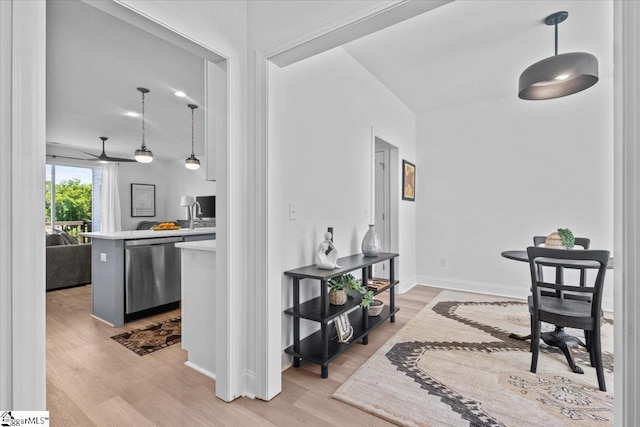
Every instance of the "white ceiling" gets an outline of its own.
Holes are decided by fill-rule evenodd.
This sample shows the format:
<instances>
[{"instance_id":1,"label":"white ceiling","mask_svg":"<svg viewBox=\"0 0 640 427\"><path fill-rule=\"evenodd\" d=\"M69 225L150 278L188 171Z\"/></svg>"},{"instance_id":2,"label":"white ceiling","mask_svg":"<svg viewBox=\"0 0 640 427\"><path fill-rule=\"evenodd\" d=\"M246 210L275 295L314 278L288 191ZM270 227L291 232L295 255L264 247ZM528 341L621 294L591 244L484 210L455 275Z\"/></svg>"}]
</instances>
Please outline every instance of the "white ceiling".
<instances>
[{"instance_id":1,"label":"white ceiling","mask_svg":"<svg viewBox=\"0 0 640 427\"><path fill-rule=\"evenodd\" d=\"M544 18L557 11L569 11L569 18L559 25L559 53L582 51L592 53L598 58L600 79L613 77L613 1L590 0L586 1L520 1L458 0L347 44L344 48L417 114L505 97L517 97L519 75L527 66L554 54L554 27L545 25Z\"/></svg>"},{"instance_id":2,"label":"white ceiling","mask_svg":"<svg viewBox=\"0 0 640 427\"><path fill-rule=\"evenodd\" d=\"M133 152L141 146L142 119L124 115L130 111L141 113L141 94L135 88L144 87L151 91L145 97L145 140L154 157L161 160L186 159L191 153L191 111L186 105L193 102L200 107L195 110L195 153L204 153L204 60L192 54L82 2L54 1L47 3L47 153L72 147L98 155L101 151L100 136L110 137L105 146L107 155L118 157L133 158ZM174 95L176 89L185 92L188 96L180 99Z\"/></svg>"},{"instance_id":3,"label":"white ceiling","mask_svg":"<svg viewBox=\"0 0 640 427\"><path fill-rule=\"evenodd\" d=\"M106 148L107 155L131 158L141 142L141 118L128 117L125 112L141 112L141 97L136 88L142 85L151 91L146 97L146 140L148 148L161 160L184 159L190 154L190 111L186 105L193 102L200 107L196 112L196 154L204 154L204 68L203 59L82 2L47 2L47 153L62 152L70 147L100 155L101 148L100 135L109 137ZM529 65L553 54L553 29L542 22L549 14L562 10L569 11L569 18L559 26L559 52L584 51L592 53L599 59L601 79L613 77L613 1L528 1L458 0L431 11L349 43L344 48L417 114L505 97L517 97L518 76ZM183 90L189 97L179 98L172 94L177 90Z\"/></svg>"}]
</instances>

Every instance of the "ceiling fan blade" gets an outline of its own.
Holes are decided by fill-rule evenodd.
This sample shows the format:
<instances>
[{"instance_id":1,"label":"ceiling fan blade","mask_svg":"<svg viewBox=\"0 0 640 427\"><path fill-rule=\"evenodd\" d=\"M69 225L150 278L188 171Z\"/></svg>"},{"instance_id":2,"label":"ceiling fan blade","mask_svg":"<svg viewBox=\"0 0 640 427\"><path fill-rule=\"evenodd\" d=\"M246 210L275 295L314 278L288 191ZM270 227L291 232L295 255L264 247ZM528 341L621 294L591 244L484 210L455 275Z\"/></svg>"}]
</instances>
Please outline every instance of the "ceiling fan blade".
<instances>
[{"instance_id":1,"label":"ceiling fan blade","mask_svg":"<svg viewBox=\"0 0 640 427\"><path fill-rule=\"evenodd\" d=\"M92 156L97 159L100 157L98 155L94 155L94 154L82 151L84 153L88 155Z\"/></svg>"},{"instance_id":2,"label":"ceiling fan blade","mask_svg":"<svg viewBox=\"0 0 640 427\"><path fill-rule=\"evenodd\" d=\"M136 162L136 160L135 159L131 159L114 157L107 156L104 158L108 161L115 162Z\"/></svg>"},{"instance_id":3,"label":"ceiling fan blade","mask_svg":"<svg viewBox=\"0 0 640 427\"><path fill-rule=\"evenodd\" d=\"M102 143L102 153L98 156L96 156L100 162L136 162L136 160L132 159L113 157L106 155L105 150L105 143L108 139L108 137L107 137L101 136L103 137L98 137L101 139Z\"/></svg>"},{"instance_id":4,"label":"ceiling fan blade","mask_svg":"<svg viewBox=\"0 0 640 427\"><path fill-rule=\"evenodd\" d=\"M47 157L56 158L60 158L76 160L87 161L95 161L95 159L89 159L66 156L56 155L51 155L47 154ZM88 152L87 154L89 154Z\"/></svg>"}]
</instances>

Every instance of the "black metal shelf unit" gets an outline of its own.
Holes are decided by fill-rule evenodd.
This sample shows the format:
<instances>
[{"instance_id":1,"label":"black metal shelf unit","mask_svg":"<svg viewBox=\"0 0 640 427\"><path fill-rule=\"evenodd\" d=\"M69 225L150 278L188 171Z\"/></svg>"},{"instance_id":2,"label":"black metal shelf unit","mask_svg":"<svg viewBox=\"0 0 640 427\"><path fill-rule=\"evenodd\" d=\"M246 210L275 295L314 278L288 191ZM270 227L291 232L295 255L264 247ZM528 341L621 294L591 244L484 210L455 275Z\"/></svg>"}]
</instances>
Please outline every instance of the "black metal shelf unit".
<instances>
[{"instance_id":1,"label":"black metal shelf unit","mask_svg":"<svg viewBox=\"0 0 640 427\"><path fill-rule=\"evenodd\" d=\"M399 282L395 280L395 258L399 255L394 253L381 253L377 256L369 257L359 254L338 259L341 269L327 270L319 269L314 265L287 271L284 274L293 278L293 307L286 309L285 313L293 317L293 327L294 343L284 351L293 356L294 367L299 367L302 359L321 365L321 378L328 378L328 363L356 342L361 341L364 345L368 344L368 334L385 321L395 322L395 315L399 310L395 305L394 289ZM389 305L384 307L380 315L371 317L368 314L368 309L355 309L360 303L361 299L359 295L354 295L342 306L330 305L328 297L328 281L335 277L360 269L362 270L362 281L364 286L368 285L372 272L372 265L389 261L389 286L373 294L389 291ZM337 316L350 311L349 318L354 330L353 336L348 343L341 344L335 339L331 337L331 329L329 323ZM300 279L314 279L319 281L321 296L300 304ZM301 340L300 335L300 319L306 319L320 323L320 330Z\"/></svg>"}]
</instances>

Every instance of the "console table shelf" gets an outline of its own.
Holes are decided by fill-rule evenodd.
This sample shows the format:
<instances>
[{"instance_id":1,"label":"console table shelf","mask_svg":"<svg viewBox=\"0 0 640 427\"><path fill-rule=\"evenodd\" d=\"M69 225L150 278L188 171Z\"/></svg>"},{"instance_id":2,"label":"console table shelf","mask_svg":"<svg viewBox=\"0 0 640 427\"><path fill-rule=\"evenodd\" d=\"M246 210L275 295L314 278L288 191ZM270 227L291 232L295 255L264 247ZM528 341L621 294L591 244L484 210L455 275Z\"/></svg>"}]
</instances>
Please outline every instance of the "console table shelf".
<instances>
[{"instance_id":1,"label":"console table shelf","mask_svg":"<svg viewBox=\"0 0 640 427\"><path fill-rule=\"evenodd\" d=\"M302 359L321 365L321 377L328 378L328 363L356 342L361 341L364 345L368 344L368 334L386 320L395 321L395 315L399 310L395 305L394 289L399 282L395 280L395 258L399 255L394 253L382 253L374 257L369 257L359 254L339 259L338 264L342 268L331 270L319 269L314 265L284 272L293 279L293 307L286 309L285 313L293 317L293 327L294 343L284 351L293 356L294 367L299 367ZM372 265L389 261L389 286L374 292L375 295L389 290L389 302L378 316L368 316L368 309L358 307L361 301L360 295L351 296L344 305L338 306L330 305L328 297L328 283L331 279L359 269L362 271L362 283L366 288L372 275ZM338 343L337 337L333 337L331 321L340 315L350 311L349 317L354 333L348 343ZM300 304L300 283L301 279L315 279L320 285L321 296ZM301 340L300 335L300 318L320 323L320 330Z\"/></svg>"}]
</instances>

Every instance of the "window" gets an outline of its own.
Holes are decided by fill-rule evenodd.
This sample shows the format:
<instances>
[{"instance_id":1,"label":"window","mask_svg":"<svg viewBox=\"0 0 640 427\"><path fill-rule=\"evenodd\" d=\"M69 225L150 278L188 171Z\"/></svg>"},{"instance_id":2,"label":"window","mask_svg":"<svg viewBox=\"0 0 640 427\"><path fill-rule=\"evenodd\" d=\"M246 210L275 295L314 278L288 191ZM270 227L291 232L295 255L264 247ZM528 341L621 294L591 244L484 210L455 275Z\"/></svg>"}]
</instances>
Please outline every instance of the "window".
<instances>
[{"instance_id":1,"label":"window","mask_svg":"<svg viewBox=\"0 0 640 427\"><path fill-rule=\"evenodd\" d=\"M101 170L84 167L66 166L54 164L46 164L45 196L45 214L46 222L45 227L48 233L54 230L63 230L78 238L81 232L99 229L91 226L99 219L100 205L100 192Z\"/></svg>"}]
</instances>

